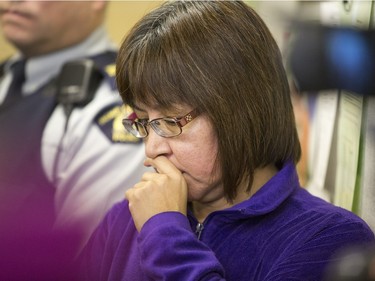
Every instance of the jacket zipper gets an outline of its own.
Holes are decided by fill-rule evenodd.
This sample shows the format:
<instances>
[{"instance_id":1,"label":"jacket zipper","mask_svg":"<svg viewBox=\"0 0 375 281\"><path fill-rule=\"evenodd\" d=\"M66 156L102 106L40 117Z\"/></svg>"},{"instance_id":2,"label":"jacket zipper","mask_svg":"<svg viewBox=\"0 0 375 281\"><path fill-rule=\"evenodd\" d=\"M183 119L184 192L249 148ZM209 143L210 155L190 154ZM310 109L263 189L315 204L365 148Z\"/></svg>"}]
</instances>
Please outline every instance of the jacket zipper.
<instances>
[{"instance_id":1,"label":"jacket zipper","mask_svg":"<svg viewBox=\"0 0 375 281\"><path fill-rule=\"evenodd\" d=\"M198 225L197 223L195 234L197 235L198 240L200 240L201 235L204 228L204 227L203 223L199 223L198 221Z\"/></svg>"}]
</instances>

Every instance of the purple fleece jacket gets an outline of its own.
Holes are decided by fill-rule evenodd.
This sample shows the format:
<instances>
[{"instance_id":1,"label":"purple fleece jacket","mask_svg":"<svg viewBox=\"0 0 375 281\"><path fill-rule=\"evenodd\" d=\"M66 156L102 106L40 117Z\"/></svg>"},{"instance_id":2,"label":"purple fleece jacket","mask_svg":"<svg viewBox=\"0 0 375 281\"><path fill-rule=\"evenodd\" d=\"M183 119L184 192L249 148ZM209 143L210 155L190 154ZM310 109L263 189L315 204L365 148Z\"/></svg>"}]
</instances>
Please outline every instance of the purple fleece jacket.
<instances>
[{"instance_id":1,"label":"purple fleece jacket","mask_svg":"<svg viewBox=\"0 0 375 281\"><path fill-rule=\"evenodd\" d=\"M147 221L139 234L136 230L126 201L119 203L112 208L91 238L83 253L83 268L87 280L116 281L166 280L171 281L218 280L246 281L253 280L322 280L327 266L338 251L354 245L370 243L374 243L374 235L365 222L352 213L332 205L310 194L300 186L294 165L288 163L250 199L228 209L211 213L204 222L200 233L196 233L197 222L191 213L188 217L176 212L169 212L158 214Z\"/></svg>"}]
</instances>

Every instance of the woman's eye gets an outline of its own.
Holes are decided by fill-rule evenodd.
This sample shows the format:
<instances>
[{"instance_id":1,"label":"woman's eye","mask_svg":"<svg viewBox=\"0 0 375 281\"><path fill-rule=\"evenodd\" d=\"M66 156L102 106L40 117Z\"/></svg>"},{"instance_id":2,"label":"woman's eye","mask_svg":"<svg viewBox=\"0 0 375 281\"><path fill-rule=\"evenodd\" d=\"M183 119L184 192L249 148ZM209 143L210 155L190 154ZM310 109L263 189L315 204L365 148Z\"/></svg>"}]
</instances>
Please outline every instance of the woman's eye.
<instances>
[{"instance_id":1,"label":"woman's eye","mask_svg":"<svg viewBox=\"0 0 375 281\"><path fill-rule=\"evenodd\" d=\"M158 126L162 125L161 124L161 121L159 120L154 120L153 123Z\"/></svg>"},{"instance_id":2,"label":"woman's eye","mask_svg":"<svg viewBox=\"0 0 375 281\"><path fill-rule=\"evenodd\" d=\"M175 121L173 120L164 120L164 122L165 122L167 126L176 126L177 125Z\"/></svg>"}]
</instances>

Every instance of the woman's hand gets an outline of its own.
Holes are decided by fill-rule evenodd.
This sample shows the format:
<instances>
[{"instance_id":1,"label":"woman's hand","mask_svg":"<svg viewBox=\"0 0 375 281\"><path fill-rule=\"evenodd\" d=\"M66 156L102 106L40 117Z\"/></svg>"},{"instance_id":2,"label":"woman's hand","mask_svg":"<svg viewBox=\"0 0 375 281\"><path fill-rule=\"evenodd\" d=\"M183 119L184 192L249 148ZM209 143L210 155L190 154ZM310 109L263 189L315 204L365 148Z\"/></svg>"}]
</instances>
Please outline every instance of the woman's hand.
<instances>
[{"instance_id":1,"label":"woman's hand","mask_svg":"<svg viewBox=\"0 0 375 281\"><path fill-rule=\"evenodd\" d=\"M160 213L170 211L175 211L180 212L186 215L187 209L187 184L181 172L164 156L161 156L154 159L148 159L144 162L146 166L152 166L158 172L146 172L142 177L141 181L132 188L126 191L125 196L129 202L129 208L138 231L141 230L145 222L153 216Z\"/></svg>"}]
</instances>

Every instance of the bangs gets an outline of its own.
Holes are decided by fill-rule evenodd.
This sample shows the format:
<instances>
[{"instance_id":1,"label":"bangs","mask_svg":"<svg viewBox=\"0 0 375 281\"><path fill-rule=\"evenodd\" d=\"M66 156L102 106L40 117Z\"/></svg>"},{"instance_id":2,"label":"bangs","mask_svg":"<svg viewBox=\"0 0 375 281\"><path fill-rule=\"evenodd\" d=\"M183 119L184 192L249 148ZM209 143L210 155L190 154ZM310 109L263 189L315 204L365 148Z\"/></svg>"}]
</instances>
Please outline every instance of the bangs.
<instances>
[{"instance_id":1,"label":"bangs","mask_svg":"<svg viewBox=\"0 0 375 281\"><path fill-rule=\"evenodd\" d=\"M200 12L194 8L195 3L189 3L190 9L189 15L193 20L185 20L187 11L185 11L184 3L173 2L150 14L135 26L120 47L117 63L117 85L124 102L131 106L142 104L152 107L157 106L166 109L172 108L178 104L185 104L193 107L204 106L203 100L206 96L204 90L210 81L211 68L206 70L207 66L213 66L207 59L207 49L213 48L208 37L212 29L199 30Z\"/></svg>"},{"instance_id":2,"label":"bangs","mask_svg":"<svg viewBox=\"0 0 375 281\"><path fill-rule=\"evenodd\" d=\"M121 55L117 62L117 75L116 77L119 91L125 103L133 107L140 104L151 107L170 108L177 104L185 103L194 106L188 98L190 90L185 85L189 85L188 78L180 73L189 73L185 69L181 69L181 59L176 58L176 52L173 52L171 47L168 48L167 38L156 37L149 34L136 46L132 46L131 42L123 44L123 48L120 51Z\"/></svg>"}]
</instances>

